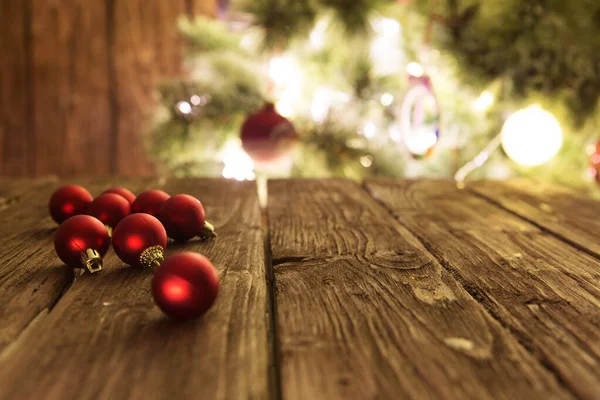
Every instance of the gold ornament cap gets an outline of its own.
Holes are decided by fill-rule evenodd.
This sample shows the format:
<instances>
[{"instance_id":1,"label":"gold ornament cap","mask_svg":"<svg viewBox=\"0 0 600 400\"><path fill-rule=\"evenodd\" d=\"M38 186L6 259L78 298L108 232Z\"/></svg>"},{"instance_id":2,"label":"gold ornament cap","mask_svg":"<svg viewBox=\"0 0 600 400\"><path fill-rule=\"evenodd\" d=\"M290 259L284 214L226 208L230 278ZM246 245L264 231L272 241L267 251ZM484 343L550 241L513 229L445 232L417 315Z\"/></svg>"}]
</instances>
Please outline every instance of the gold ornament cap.
<instances>
[{"instance_id":1,"label":"gold ornament cap","mask_svg":"<svg viewBox=\"0 0 600 400\"><path fill-rule=\"evenodd\" d=\"M204 227L203 227L198 236L203 239L209 239L207 238L217 237L214 226L207 221L205 221Z\"/></svg>"},{"instance_id":2,"label":"gold ornament cap","mask_svg":"<svg viewBox=\"0 0 600 400\"><path fill-rule=\"evenodd\" d=\"M101 271L102 269L103 263L102 259L100 255L96 250L92 249L86 249L81 255L80 259L83 266L87 271L93 274Z\"/></svg>"},{"instance_id":3,"label":"gold ornament cap","mask_svg":"<svg viewBox=\"0 0 600 400\"><path fill-rule=\"evenodd\" d=\"M163 247L159 245L155 245L148 248L141 253L140 258L140 263L142 267L150 269L155 269L161 265L162 261L164 261L164 251Z\"/></svg>"}]
</instances>

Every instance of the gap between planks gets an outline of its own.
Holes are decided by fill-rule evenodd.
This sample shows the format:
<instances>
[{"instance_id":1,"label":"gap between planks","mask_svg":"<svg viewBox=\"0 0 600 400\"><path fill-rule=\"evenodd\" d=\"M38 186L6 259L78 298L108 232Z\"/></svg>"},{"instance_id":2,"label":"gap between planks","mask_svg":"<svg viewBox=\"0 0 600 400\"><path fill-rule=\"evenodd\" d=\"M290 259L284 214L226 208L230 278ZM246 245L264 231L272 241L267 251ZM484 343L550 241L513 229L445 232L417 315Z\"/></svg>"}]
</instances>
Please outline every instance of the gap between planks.
<instances>
[{"instance_id":1,"label":"gap between planks","mask_svg":"<svg viewBox=\"0 0 600 400\"><path fill-rule=\"evenodd\" d=\"M582 398L578 394L564 378L558 368L553 365L552 361L541 352L536 349L534 344L522 333L514 329L501 317L483 301L479 289L468 284L458 271L456 271L450 267L450 262L436 252L429 242L421 239L418 235L414 235L430 255L436 259L439 263L476 302L511 336L535 359L538 360L539 364L554 377L560 386L571 395L576 398ZM551 235L567 245L594 257L595 259L599 258L596 254L580 245L542 226L534 221L504 207L498 202L479 193L474 190L466 190L467 193L483 200L499 210L506 211L517 218L531 224L543 232ZM374 191L367 186L367 180L360 185L364 192L382 206L391 217L408 231L412 232L411 226L406 223L396 216L395 210Z\"/></svg>"},{"instance_id":2,"label":"gap between planks","mask_svg":"<svg viewBox=\"0 0 600 400\"><path fill-rule=\"evenodd\" d=\"M264 244L265 260L265 268L268 296L269 327L268 331L270 344L270 358L271 369L270 373L271 387L271 398L274 400L280 400L283 398L281 376L281 352L278 331L277 305L275 289L275 279L274 266L271 251L270 233L268 227L268 212L266 207L261 206L261 210L263 214Z\"/></svg>"}]
</instances>

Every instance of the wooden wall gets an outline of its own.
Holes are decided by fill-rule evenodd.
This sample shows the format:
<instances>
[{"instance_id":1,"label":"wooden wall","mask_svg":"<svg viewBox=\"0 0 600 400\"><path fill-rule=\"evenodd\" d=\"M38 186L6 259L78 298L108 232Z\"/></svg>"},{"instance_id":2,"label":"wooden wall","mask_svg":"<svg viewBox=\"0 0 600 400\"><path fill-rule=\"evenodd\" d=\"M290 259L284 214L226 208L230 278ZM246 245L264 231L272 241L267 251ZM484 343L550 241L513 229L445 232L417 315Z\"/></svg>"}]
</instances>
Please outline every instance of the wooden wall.
<instances>
[{"instance_id":1,"label":"wooden wall","mask_svg":"<svg viewBox=\"0 0 600 400\"><path fill-rule=\"evenodd\" d=\"M23 176L55 174L63 176L80 175L150 175L153 169L146 156L141 135L147 129L148 115L152 110L154 84L162 77L174 76L180 73L181 47L175 24L176 18L182 14L214 14L216 0L0 0L0 175Z\"/></svg>"}]
</instances>

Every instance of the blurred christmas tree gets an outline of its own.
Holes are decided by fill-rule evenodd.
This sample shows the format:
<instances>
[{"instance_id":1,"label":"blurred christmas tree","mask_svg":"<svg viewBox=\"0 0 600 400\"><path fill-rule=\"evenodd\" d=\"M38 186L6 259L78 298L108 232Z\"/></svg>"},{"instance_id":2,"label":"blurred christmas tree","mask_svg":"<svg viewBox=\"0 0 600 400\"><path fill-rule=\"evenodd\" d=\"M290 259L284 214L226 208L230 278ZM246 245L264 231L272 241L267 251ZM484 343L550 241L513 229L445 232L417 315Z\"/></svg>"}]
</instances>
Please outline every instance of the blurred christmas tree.
<instances>
[{"instance_id":1,"label":"blurred christmas tree","mask_svg":"<svg viewBox=\"0 0 600 400\"><path fill-rule=\"evenodd\" d=\"M500 0L488 1L434 0L417 2L380 0L259 0L238 2L218 20L182 18L178 23L190 53L185 65L189 73L185 80L165 83L159 88L162 104L151 136L150 153L168 173L179 175L219 175L239 179L252 179L256 173L279 176L342 176L359 179L370 175L442 177L499 178L524 175L581 188L593 188L588 148L596 149L600 84L600 3L590 0Z\"/></svg>"}]
</instances>

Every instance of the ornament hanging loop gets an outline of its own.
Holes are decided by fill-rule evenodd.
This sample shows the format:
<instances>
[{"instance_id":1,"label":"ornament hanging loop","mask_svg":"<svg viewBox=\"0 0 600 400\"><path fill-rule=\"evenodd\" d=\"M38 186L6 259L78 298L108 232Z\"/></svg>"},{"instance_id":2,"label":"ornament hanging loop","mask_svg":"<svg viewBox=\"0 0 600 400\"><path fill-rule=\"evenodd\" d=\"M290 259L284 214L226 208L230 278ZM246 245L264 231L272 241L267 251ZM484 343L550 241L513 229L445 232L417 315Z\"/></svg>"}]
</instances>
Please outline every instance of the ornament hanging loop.
<instances>
[{"instance_id":1,"label":"ornament hanging loop","mask_svg":"<svg viewBox=\"0 0 600 400\"><path fill-rule=\"evenodd\" d=\"M87 249L82 253L81 257L81 261L83 265L87 271L93 274L101 271L103 264L100 254L95 250L91 249Z\"/></svg>"}]
</instances>

